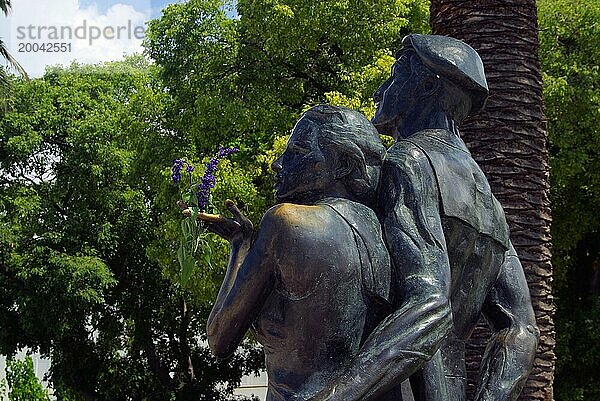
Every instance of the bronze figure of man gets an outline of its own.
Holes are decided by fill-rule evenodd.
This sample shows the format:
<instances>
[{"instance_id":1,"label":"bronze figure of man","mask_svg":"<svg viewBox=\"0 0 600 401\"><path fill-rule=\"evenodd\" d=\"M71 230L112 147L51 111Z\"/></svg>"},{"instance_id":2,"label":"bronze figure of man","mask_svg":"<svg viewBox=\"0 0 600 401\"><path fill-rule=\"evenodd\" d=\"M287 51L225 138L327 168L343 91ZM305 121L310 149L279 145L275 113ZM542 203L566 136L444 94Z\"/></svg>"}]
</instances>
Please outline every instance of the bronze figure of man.
<instances>
[{"instance_id":1,"label":"bronze figure of man","mask_svg":"<svg viewBox=\"0 0 600 401\"><path fill-rule=\"evenodd\" d=\"M207 330L209 345L215 356L224 357L232 354L249 329L264 348L268 378L267 400L296 400L300 394L314 394L339 375L358 351L365 338L390 310L390 263L377 216L369 206L376 202L376 189L385 150L374 127L365 117L355 111L331 106L317 106L305 113L294 128L284 153L272 166L277 173L277 200L281 202L265 213L254 241L252 225L230 201L228 207L234 215L233 219L201 214L211 230L231 242L231 255L225 278L208 321ZM399 399L391 393L386 400Z\"/></svg>"},{"instance_id":2,"label":"bronze figure of man","mask_svg":"<svg viewBox=\"0 0 600 401\"><path fill-rule=\"evenodd\" d=\"M473 49L459 40L435 35L409 35L403 40L404 48L399 52L390 77L374 94L377 110L373 122L380 133L392 136L397 140L385 156L379 190L379 214L392 263L394 312L374 330L347 369L312 400L375 400L409 376L417 401L462 401L466 400L465 342L482 314L487 318L493 333L483 359L476 396L477 401L516 400L531 369L538 341L538 332L523 269L509 239L509 231L502 208L491 192L487 179L470 154L459 134L458 127L466 117L482 108L489 93L481 60Z\"/></svg>"}]
</instances>

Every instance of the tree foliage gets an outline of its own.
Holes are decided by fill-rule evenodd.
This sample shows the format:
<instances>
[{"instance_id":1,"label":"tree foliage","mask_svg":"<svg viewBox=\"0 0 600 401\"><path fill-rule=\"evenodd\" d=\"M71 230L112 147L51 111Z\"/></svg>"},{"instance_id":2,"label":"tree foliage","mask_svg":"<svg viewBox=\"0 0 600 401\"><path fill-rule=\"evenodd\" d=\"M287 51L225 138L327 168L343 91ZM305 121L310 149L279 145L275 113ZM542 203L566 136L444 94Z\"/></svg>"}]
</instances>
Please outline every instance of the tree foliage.
<instances>
[{"instance_id":1,"label":"tree foliage","mask_svg":"<svg viewBox=\"0 0 600 401\"><path fill-rule=\"evenodd\" d=\"M153 146L151 161L145 152L150 144L144 136L162 117L161 104L167 97L139 57L124 62L100 66L78 66L48 71L43 79L14 82L15 104L0 123L2 186L0 222L1 264L0 353L10 355L26 345L52 358L51 379L60 399L70 394L87 399L174 399L175 395L181 399L200 393L208 400L223 399L239 381L240 376L260 366L258 352L250 350L228 362L219 362L210 357L202 338L208 296L196 299L169 280L169 269L175 270L176 234L168 222L174 219L175 190L167 180L169 167L179 150L169 133L157 130L154 139L162 136L161 146ZM189 356L197 368L197 380L190 382L178 376L184 366L182 345L189 342ZM181 304L187 298L190 316L188 325L182 325ZM236 176L229 174L230 186L245 187ZM200 288L207 279L212 290L216 284L203 276L197 279Z\"/></svg>"},{"instance_id":2,"label":"tree foliage","mask_svg":"<svg viewBox=\"0 0 600 401\"><path fill-rule=\"evenodd\" d=\"M151 22L145 47L156 65L149 65L142 56L103 65L48 69L43 78L30 81L14 79L14 104L3 115L0 128L0 354L12 355L25 346L52 358L50 378L58 399L117 400L227 399L242 376L260 368L262 355L250 342L231 361L219 361L210 356L203 340L205 321L224 272L228 246L211 236L211 259L201 254L187 290L178 285L180 270L176 257L181 216L175 204L179 191L169 182L172 159L183 158L200 167L220 144L240 147L240 153L220 165L214 199L234 198L255 223L273 201L269 166L284 144L283 138L304 108L329 99L372 111L371 93L389 72L393 52L405 32L425 29L427 6L423 0L336 1L319 4L307 1L237 1L237 18L227 16L232 5L213 0L194 1L168 6L160 18Z\"/></svg>"},{"instance_id":3,"label":"tree foliage","mask_svg":"<svg viewBox=\"0 0 600 401\"><path fill-rule=\"evenodd\" d=\"M0 383L0 397L9 401L50 401L48 390L44 388L42 384L36 376L31 355L26 355L23 360L13 359L8 359L5 371L7 378Z\"/></svg>"},{"instance_id":4,"label":"tree foliage","mask_svg":"<svg viewBox=\"0 0 600 401\"><path fill-rule=\"evenodd\" d=\"M214 147L225 138L236 138L243 151L260 154L270 147L274 136L286 134L302 110L311 105L325 101L333 92L371 105L371 94L387 74L392 61L392 49L397 48L404 33L425 28L427 3L420 0L383 0L371 2L341 0L329 2L245 0L237 1L238 19L227 18L227 11L233 4L216 0L206 1L193 0L189 2L167 6L162 17L150 23L146 44L148 53L160 68L162 80L174 98L173 129L197 138L211 137L203 143Z\"/></svg>"},{"instance_id":5,"label":"tree foliage","mask_svg":"<svg viewBox=\"0 0 600 401\"><path fill-rule=\"evenodd\" d=\"M560 400L600 400L600 389L598 385L600 366L600 269L600 183L600 122L600 50L596 44L600 33L600 2L595 0L582 3L571 0L539 0L539 13L542 69L544 74L544 95L549 135L553 213L554 264L556 273L555 292L557 299L557 335L556 398Z\"/></svg>"}]
</instances>

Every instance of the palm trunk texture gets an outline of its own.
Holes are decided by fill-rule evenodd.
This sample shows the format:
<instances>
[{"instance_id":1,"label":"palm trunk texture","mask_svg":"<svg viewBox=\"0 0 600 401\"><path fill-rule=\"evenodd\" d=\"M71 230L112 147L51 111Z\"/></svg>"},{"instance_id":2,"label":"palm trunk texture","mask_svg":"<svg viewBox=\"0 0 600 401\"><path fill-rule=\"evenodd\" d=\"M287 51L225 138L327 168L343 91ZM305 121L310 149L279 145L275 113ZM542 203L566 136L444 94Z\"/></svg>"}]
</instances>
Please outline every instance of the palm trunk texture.
<instances>
[{"instance_id":1,"label":"palm trunk texture","mask_svg":"<svg viewBox=\"0 0 600 401\"><path fill-rule=\"evenodd\" d=\"M555 336L553 319L554 305L551 292L552 274L550 243L549 168L548 164L546 124L542 102L542 85L538 52L537 4L531 0L512 1L484 0L473 1L455 0L432 0L430 22L434 34L447 35L463 40L478 51L483 61L490 90L490 96L484 111L466 121L462 128L462 136L473 155L486 174L494 193L504 207L511 230L511 239L522 261L529 285L541 338L533 371L519 399L530 401L553 401L554 352ZM469 398L472 398L477 373L489 332L485 323L480 323L470 341L467 358L469 381Z\"/></svg>"}]
</instances>

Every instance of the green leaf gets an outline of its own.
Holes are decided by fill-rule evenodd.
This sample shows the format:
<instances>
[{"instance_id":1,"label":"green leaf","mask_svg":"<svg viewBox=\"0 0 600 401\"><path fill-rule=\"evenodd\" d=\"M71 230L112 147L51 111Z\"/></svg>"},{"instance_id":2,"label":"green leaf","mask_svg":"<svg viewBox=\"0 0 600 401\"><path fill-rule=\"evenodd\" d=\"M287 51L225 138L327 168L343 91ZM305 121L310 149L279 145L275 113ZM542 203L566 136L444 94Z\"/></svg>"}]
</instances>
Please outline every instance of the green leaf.
<instances>
[{"instance_id":1,"label":"green leaf","mask_svg":"<svg viewBox=\"0 0 600 401\"><path fill-rule=\"evenodd\" d=\"M189 217L187 217L181 221L181 225L183 236L183 238L189 238L193 233L191 229L191 227L189 223Z\"/></svg>"},{"instance_id":2,"label":"green leaf","mask_svg":"<svg viewBox=\"0 0 600 401\"><path fill-rule=\"evenodd\" d=\"M177 257L181 268L182 270L185 263L184 261L186 257L185 247L183 243L184 242L181 242L177 252Z\"/></svg>"},{"instance_id":3,"label":"green leaf","mask_svg":"<svg viewBox=\"0 0 600 401\"><path fill-rule=\"evenodd\" d=\"M191 209L193 218L195 218L197 222L197 218L196 216L198 216L199 209L200 208L196 206L189 208Z\"/></svg>"},{"instance_id":4,"label":"green leaf","mask_svg":"<svg viewBox=\"0 0 600 401\"><path fill-rule=\"evenodd\" d=\"M210 267L211 269L213 268L212 263L212 250L210 246L207 246L203 248L202 259L206 265Z\"/></svg>"},{"instance_id":5,"label":"green leaf","mask_svg":"<svg viewBox=\"0 0 600 401\"><path fill-rule=\"evenodd\" d=\"M189 191L187 191L182 194L182 199L185 204L189 207L192 204L194 196L192 195L194 194Z\"/></svg>"},{"instance_id":6,"label":"green leaf","mask_svg":"<svg viewBox=\"0 0 600 401\"><path fill-rule=\"evenodd\" d=\"M192 254L187 254L183 259L181 274L181 284L184 288L187 287L190 278L195 270L196 262Z\"/></svg>"},{"instance_id":7,"label":"green leaf","mask_svg":"<svg viewBox=\"0 0 600 401\"><path fill-rule=\"evenodd\" d=\"M191 190L187 193L187 198L188 200L186 202L188 206L198 208L198 199L193 189L189 189Z\"/></svg>"}]
</instances>

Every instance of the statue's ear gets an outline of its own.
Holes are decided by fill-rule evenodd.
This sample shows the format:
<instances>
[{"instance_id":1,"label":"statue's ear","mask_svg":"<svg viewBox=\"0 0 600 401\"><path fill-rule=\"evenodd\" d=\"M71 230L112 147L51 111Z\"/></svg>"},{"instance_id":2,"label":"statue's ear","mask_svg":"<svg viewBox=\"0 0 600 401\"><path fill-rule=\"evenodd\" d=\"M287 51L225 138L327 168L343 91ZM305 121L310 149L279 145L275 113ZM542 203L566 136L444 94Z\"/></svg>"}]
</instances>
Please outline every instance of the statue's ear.
<instances>
[{"instance_id":1,"label":"statue's ear","mask_svg":"<svg viewBox=\"0 0 600 401\"><path fill-rule=\"evenodd\" d=\"M340 154L337 161L336 165L335 176L336 179L341 179L348 176L354 172L357 166L357 161L345 154Z\"/></svg>"},{"instance_id":2,"label":"statue's ear","mask_svg":"<svg viewBox=\"0 0 600 401\"><path fill-rule=\"evenodd\" d=\"M436 95L439 93L441 86L441 80L438 75L432 74L427 74L422 80L419 86L419 95L423 98L428 98Z\"/></svg>"}]
</instances>

